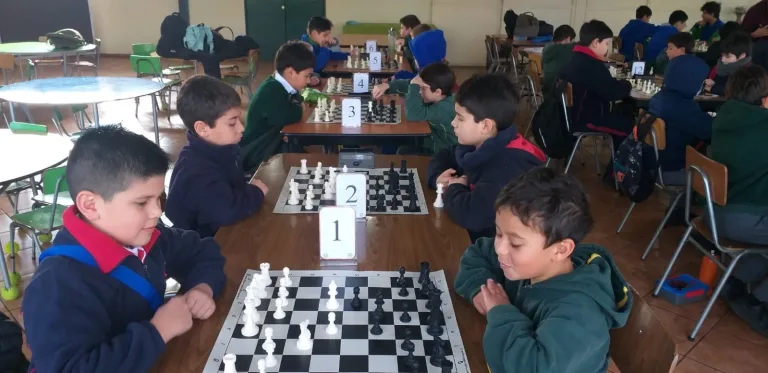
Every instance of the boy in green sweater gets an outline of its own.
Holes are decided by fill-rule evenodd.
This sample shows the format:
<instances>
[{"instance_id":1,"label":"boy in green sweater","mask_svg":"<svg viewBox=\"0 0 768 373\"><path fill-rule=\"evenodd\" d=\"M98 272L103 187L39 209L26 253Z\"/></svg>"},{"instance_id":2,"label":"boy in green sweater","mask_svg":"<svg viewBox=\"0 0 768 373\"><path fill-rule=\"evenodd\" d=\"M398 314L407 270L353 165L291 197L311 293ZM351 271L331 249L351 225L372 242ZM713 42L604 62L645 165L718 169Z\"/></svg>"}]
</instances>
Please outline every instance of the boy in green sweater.
<instances>
[{"instance_id":1,"label":"boy in green sweater","mask_svg":"<svg viewBox=\"0 0 768 373\"><path fill-rule=\"evenodd\" d=\"M480 238L462 256L455 284L456 292L472 303L480 313L486 315L488 321L483 340L484 352L491 373L531 372L586 373L606 372L608 365L609 329L623 327L627 321L632 303L632 294L608 251L598 245L578 244L592 228L593 222L587 198L580 184L572 176L559 173L549 168L541 167L530 171L505 187L496 200L496 239Z\"/></svg>"},{"instance_id":2,"label":"boy in green sweater","mask_svg":"<svg viewBox=\"0 0 768 373\"><path fill-rule=\"evenodd\" d=\"M574 40L576 36L575 30L570 25L561 25L555 31L553 37L553 43L549 44L545 46L542 53L543 83L543 88L544 93L548 92L557 80L562 67L570 61L573 53Z\"/></svg>"},{"instance_id":3,"label":"boy in green sweater","mask_svg":"<svg viewBox=\"0 0 768 373\"><path fill-rule=\"evenodd\" d=\"M264 80L251 100L247 114L245 131L240 142L243 156L243 167L245 171L251 171L257 168L261 162L274 155L283 152L300 152L302 149L289 149L287 143L283 142L281 132L284 126L300 121L303 113L300 91L306 87L310 80L315 62L315 56L310 45L304 42L296 41L289 41L278 49L275 59L275 73Z\"/></svg>"},{"instance_id":4,"label":"boy in green sweater","mask_svg":"<svg viewBox=\"0 0 768 373\"><path fill-rule=\"evenodd\" d=\"M426 121L430 124L431 133L425 141L422 149L415 149L408 147L400 147L397 154L432 155L443 149L459 143L451 124L455 116L455 103L452 91L456 82L455 74L448 65L438 62L428 65L419 71L419 75L411 80L403 79L395 80L377 85L372 90L372 99L377 99L385 94L404 94L406 98L405 107L405 117L411 121Z\"/></svg>"}]
</instances>

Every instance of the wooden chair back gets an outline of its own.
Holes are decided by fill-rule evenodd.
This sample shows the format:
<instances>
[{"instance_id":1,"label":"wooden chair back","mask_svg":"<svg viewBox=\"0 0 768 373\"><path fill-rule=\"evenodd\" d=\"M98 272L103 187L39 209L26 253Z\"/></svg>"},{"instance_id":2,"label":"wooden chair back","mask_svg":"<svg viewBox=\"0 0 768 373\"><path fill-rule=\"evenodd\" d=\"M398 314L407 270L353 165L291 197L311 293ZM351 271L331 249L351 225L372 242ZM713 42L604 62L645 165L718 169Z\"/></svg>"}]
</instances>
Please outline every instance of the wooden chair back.
<instances>
[{"instance_id":1,"label":"wooden chair back","mask_svg":"<svg viewBox=\"0 0 768 373\"><path fill-rule=\"evenodd\" d=\"M686 149L686 167L695 166L706 174L710 181L711 194L710 196L713 202L718 205L723 206L727 204L728 180L728 171L726 166L709 158L702 154L689 145ZM706 190L703 177L700 173L694 172L692 176L692 188L702 196L706 196Z\"/></svg>"},{"instance_id":2,"label":"wooden chair back","mask_svg":"<svg viewBox=\"0 0 768 373\"><path fill-rule=\"evenodd\" d=\"M543 74L542 55L538 53L528 53L529 64L528 65L528 73L533 83L536 92L542 92L541 81Z\"/></svg>"},{"instance_id":3,"label":"wooden chair back","mask_svg":"<svg viewBox=\"0 0 768 373\"><path fill-rule=\"evenodd\" d=\"M568 82L565 88L566 103L567 107L572 107L573 105L573 92L572 83Z\"/></svg>"},{"instance_id":4,"label":"wooden chair back","mask_svg":"<svg viewBox=\"0 0 768 373\"><path fill-rule=\"evenodd\" d=\"M653 130L656 136L656 145L657 149L661 151L666 149L666 125L664 120L660 118L657 118L652 125ZM650 133L645 137L645 142L647 145L654 146L653 137ZM639 114L641 118L650 114L642 109Z\"/></svg>"},{"instance_id":5,"label":"wooden chair back","mask_svg":"<svg viewBox=\"0 0 768 373\"><path fill-rule=\"evenodd\" d=\"M14 70L15 63L14 56L11 54L0 53L0 70Z\"/></svg>"},{"instance_id":6,"label":"wooden chair back","mask_svg":"<svg viewBox=\"0 0 768 373\"><path fill-rule=\"evenodd\" d=\"M612 46L614 51L620 51L622 46L622 39L618 36L614 36L612 40Z\"/></svg>"},{"instance_id":7,"label":"wooden chair back","mask_svg":"<svg viewBox=\"0 0 768 373\"><path fill-rule=\"evenodd\" d=\"M629 318L624 328L610 330L610 345L609 350L611 358L622 373L669 373L673 372L679 359L676 343L670 334L650 306L634 288L632 288L633 302Z\"/></svg>"},{"instance_id":8,"label":"wooden chair back","mask_svg":"<svg viewBox=\"0 0 768 373\"><path fill-rule=\"evenodd\" d=\"M643 59L644 53L644 45L640 43L635 43L634 51L636 60L639 61Z\"/></svg>"}]
</instances>

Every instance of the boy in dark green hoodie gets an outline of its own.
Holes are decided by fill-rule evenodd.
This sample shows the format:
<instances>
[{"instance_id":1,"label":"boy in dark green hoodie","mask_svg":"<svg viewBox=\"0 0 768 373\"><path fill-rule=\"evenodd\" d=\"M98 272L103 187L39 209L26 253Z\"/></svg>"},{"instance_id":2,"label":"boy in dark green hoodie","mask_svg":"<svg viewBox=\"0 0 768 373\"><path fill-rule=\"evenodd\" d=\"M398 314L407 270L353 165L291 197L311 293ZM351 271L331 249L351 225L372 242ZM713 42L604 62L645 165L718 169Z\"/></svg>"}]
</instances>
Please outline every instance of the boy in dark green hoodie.
<instances>
[{"instance_id":1,"label":"boy in dark green hoodie","mask_svg":"<svg viewBox=\"0 0 768 373\"><path fill-rule=\"evenodd\" d=\"M296 41L289 41L278 49L275 59L275 73L264 80L251 100L247 114L245 130L240 142L243 158L243 167L245 171L253 171L266 159L278 153L288 151L287 144L282 141L281 131L284 126L300 121L303 113L300 92L306 87L310 80L315 62L315 58L311 46L304 42ZM295 153L301 149L290 149Z\"/></svg>"},{"instance_id":2,"label":"boy in dark green hoodie","mask_svg":"<svg viewBox=\"0 0 768 373\"><path fill-rule=\"evenodd\" d=\"M451 124L455 116L455 102L452 93L456 80L454 73L446 64L438 62L428 65L419 71L419 75L411 80L403 79L394 80L375 86L372 91L373 98L377 99L385 94L404 94L406 98L405 107L405 117L411 121L428 121L432 133L427 138L422 149L413 149L402 147L398 150L398 154L413 154L432 155L457 143L458 141Z\"/></svg>"},{"instance_id":3,"label":"boy in dark green hoodie","mask_svg":"<svg viewBox=\"0 0 768 373\"><path fill-rule=\"evenodd\" d=\"M462 255L455 286L457 292L473 304L480 313L487 316L488 323L483 339L484 353L491 373L514 372L603 373L608 368L609 329L623 327L627 321L632 303L631 292L608 251L598 245L578 244L589 232L593 224L587 199L580 184L573 177L542 167L528 172L504 188L496 201L496 239L481 238Z\"/></svg>"},{"instance_id":4,"label":"boy in dark green hoodie","mask_svg":"<svg viewBox=\"0 0 768 373\"><path fill-rule=\"evenodd\" d=\"M545 94L553 87L559 76L559 72L563 66L570 62L573 52L574 41L576 37L575 29L568 25L560 25L554 32L553 39L553 43L546 45L542 52L543 86L542 88Z\"/></svg>"}]
</instances>

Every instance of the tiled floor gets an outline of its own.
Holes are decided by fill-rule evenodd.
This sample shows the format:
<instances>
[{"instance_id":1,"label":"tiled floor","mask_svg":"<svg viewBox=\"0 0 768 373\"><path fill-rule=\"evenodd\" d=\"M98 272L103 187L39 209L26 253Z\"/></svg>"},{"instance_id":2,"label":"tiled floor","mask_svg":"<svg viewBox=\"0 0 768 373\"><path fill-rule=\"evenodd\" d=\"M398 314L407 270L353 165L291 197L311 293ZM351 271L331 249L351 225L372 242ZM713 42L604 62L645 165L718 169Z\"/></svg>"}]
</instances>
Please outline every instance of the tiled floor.
<instances>
[{"instance_id":1,"label":"tiled floor","mask_svg":"<svg viewBox=\"0 0 768 373\"><path fill-rule=\"evenodd\" d=\"M675 372L694 373L746 373L766 371L768 366L768 340L754 332L730 312L724 304L718 303L694 342L688 341L687 336L703 308L702 303L679 307L649 296L654 282L659 278L682 232L681 228L668 228L663 231L658 247L645 261L640 260L640 256L664 211L661 198L652 198L636 207L622 233L615 234L616 227L629 205L628 200L619 196L601 183L595 173L592 157L587 154L584 167L577 163L573 169L588 191L592 204L592 212L596 219L595 229L585 241L602 244L612 252L625 277L649 303L678 344L678 351L683 357ZM142 99L138 119L134 117L134 104L132 100L102 105L100 111L104 122L122 121L123 126L152 138L151 108L149 99ZM169 124L163 115L160 121L161 146L175 158L185 141L184 128L177 115L173 115ZM25 237L20 240L22 249L17 259L18 270L22 275L22 289L30 278L35 266L31 256L31 241ZM102 75L132 75L126 58L104 57L102 61ZM683 251L676 271L697 274L700 257L694 249ZM0 311L9 313L23 325L20 310L21 299L3 302ZM33 115L38 123L50 123L50 109L33 107ZM8 242L8 215L0 212L0 243ZM478 70L460 67L457 72L460 81ZM29 194L22 194L19 207L24 211L30 207ZM10 213L8 201L3 196L0 200L0 210ZM260 80L271 71L269 64L261 64ZM69 120L65 123L68 129L74 129L73 121ZM525 123L527 113L521 113L520 123ZM619 372L614 366L611 372Z\"/></svg>"}]
</instances>

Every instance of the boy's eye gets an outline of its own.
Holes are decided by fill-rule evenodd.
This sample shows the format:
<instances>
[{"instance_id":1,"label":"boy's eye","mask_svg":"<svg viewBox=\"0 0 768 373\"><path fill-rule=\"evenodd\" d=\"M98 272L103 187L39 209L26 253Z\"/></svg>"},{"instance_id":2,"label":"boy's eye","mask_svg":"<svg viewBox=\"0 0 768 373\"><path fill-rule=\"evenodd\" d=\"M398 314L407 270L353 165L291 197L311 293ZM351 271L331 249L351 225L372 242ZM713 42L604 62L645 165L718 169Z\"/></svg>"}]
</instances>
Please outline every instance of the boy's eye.
<instances>
[{"instance_id":1,"label":"boy's eye","mask_svg":"<svg viewBox=\"0 0 768 373\"><path fill-rule=\"evenodd\" d=\"M137 204L137 205L142 207L146 206L148 202L146 201L140 201L135 203Z\"/></svg>"}]
</instances>

